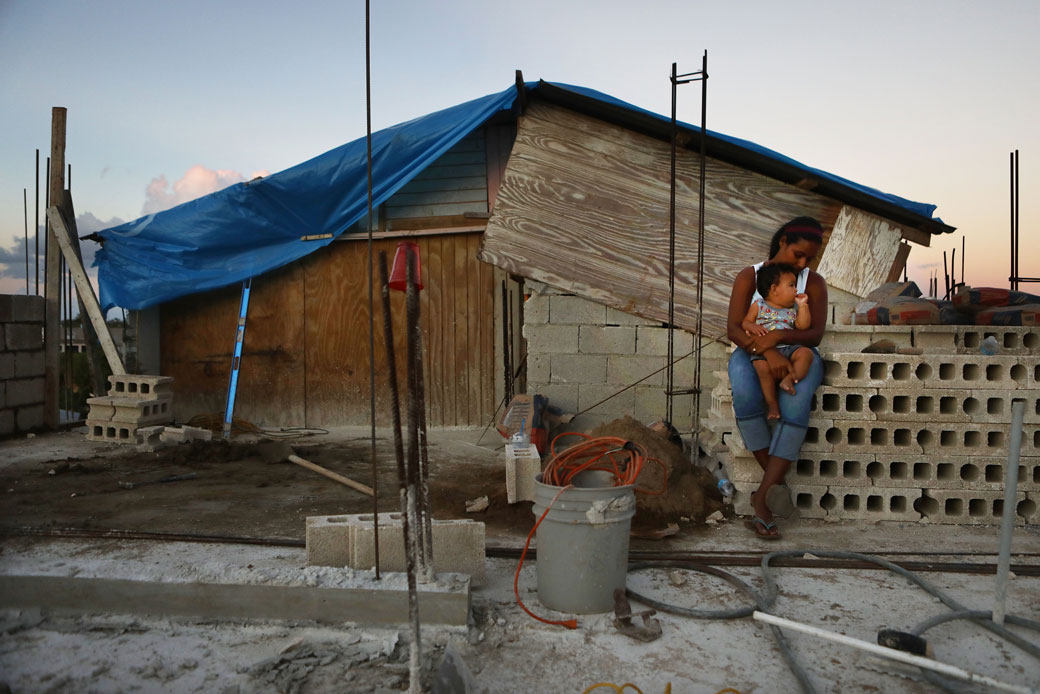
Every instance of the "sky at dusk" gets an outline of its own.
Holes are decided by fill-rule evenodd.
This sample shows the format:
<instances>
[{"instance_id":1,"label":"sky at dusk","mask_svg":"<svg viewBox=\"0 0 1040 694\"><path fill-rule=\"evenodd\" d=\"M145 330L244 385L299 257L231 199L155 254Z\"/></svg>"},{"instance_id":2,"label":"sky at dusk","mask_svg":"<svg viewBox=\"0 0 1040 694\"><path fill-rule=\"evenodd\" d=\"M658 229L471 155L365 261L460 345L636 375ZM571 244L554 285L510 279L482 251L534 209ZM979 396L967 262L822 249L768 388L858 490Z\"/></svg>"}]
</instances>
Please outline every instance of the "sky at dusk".
<instances>
[{"instance_id":1,"label":"sky at dusk","mask_svg":"<svg viewBox=\"0 0 1040 694\"><path fill-rule=\"evenodd\" d=\"M527 80L543 79L590 87L664 115L670 111L670 64L677 61L680 72L698 70L703 50L709 54L708 128L774 149L803 163L915 201L931 203L957 233L934 239L930 250L914 245L908 273L925 290L930 272L942 266L942 251L966 244L966 281L975 286L1006 286L1009 272L1009 152L1021 150L1021 275L1040 277L1040 133L1040 94L1035 70L1040 66L1040 3L1034 0L878 2L654 1L647 2L544 0L523 3L379 0L372 3L372 117L375 130L508 87L519 68ZM360 0L286 3L267 0L163 3L100 0L96 2L0 0L0 294L25 292L23 189L27 189L31 249L33 244L35 149L41 152L41 215L44 161L49 152L51 106L68 107L66 160L72 167L72 188L81 234L137 218L249 178L282 170L365 134L364 3ZM699 123L699 88L680 90L679 119Z\"/></svg>"}]
</instances>

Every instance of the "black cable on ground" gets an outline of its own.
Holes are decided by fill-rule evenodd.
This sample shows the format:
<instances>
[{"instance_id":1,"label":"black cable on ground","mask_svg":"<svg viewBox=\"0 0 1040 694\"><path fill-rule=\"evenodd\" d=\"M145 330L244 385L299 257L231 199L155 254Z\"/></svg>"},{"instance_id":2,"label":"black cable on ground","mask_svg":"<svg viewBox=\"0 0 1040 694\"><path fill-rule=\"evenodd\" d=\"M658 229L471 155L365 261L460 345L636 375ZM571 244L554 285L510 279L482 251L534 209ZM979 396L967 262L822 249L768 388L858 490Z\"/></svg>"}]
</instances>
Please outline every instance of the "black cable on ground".
<instances>
[{"instance_id":1,"label":"black cable on ground","mask_svg":"<svg viewBox=\"0 0 1040 694\"><path fill-rule=\"evenodd\" d=\"M722 570L692 561L648 561L630 565L629 572L655 568L680 568L710 574L724 579L752 598L756 606L726 610L700 610L667 604L642 595L631 589L626 590L631 598L661 611L688 617L708 619L730 619L750 616L755 609L770 613L779 593L770 563L776 559L802 556L808 553L816 557L857 560L872 563L887 569L907 579L944 603L952 612L932 618L915 627L910 633L918 635L935 626L956 619L969 619L1015 645L1033 657L1040 659L1040 647L992 621L992 613L968 610L952 598L914 573L886 560L860 553L841 551L795 549L778 551L763 556L760 564L766 586L764 593L759 593L741 579ZM781 630L770 625L781 652L805 693L812 694L815 690L806 672L795 656ZM949 692L961 692L960 688L950 683L947 679L922 668L922 673L928 681ZM1010 624L1040 632L1040 622L1008 614L1004 619Z\"/></svg>"}]
</instances>

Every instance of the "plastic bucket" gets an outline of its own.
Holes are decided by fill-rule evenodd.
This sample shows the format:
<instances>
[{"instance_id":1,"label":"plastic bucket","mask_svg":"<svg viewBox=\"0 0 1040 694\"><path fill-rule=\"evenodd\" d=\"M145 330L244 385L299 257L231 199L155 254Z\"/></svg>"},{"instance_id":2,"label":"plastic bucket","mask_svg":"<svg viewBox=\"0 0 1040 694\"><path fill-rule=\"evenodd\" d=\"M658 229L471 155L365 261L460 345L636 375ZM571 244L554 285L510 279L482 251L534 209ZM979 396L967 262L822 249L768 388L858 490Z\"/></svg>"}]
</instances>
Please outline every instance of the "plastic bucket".
<instances>
[{"instance_id":1,"label":"plastic bucket","mask_svg":"<svg viewBox=\"0 0 1040 694\"><path fill-rule=\"evenodd\" d=\"M538 598L543 606L562 612L584 614L610 612L614 606L613 592L617 588L624 588L626 583L630 526L635 510L635 499L632 486L609 486L614 478L611 473L603 471L586 471L576 476L574 487L563 492L552 506L536 532ZM537 520L552 501L561 488L543 484L539 474L535 479L535 495L533 511Z\"/></svg>"}]
</instances>

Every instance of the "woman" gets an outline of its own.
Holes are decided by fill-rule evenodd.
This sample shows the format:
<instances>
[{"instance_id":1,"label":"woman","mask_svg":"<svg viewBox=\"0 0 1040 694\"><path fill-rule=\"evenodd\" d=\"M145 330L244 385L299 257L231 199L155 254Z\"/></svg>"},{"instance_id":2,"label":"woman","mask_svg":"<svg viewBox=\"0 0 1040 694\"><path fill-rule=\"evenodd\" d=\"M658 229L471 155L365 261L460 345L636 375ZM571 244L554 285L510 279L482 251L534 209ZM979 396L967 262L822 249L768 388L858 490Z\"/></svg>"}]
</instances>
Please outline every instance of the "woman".
<instances>
[{"instance_id":1,"label":"woman","mask_svg":"<svg viewBox=\"0 0 1040 694\"><path fill-rule=\"evenodd\" d=\"M774 540L780 539L780 534L767 503L767 495L773 486L782 483L792 460L796 459L806 433L812 396L822 379L822 361L816 349L824 333L827 311L827 287L823 277L808 268L822 247L822 228L818 221L810 217L799 217L783 225L772 237L768 263L785 263L798 269L798 291L807 293L812 319L810 328L770 332L756 337L742 329L741 324L752 301L757 298L756 281L757 270L763 263L743 269L734 282L728 312L728 337L739 349L734 350L729 362L729 374L733 396L733 407L738 427L747 449L751 451L763 470L763 479L750 500L756 515L750 526L760 538ZM813 358L807 375L795 385L796 394L781 392L779 396L780 420L771 433L766 417L766 407L758 376L750 360L750 354L764 357L774 378L779 380L791 373L792 363L775 348L781 341L785 344L796 344L813 348Z\"/></svg>"}]
</instances>

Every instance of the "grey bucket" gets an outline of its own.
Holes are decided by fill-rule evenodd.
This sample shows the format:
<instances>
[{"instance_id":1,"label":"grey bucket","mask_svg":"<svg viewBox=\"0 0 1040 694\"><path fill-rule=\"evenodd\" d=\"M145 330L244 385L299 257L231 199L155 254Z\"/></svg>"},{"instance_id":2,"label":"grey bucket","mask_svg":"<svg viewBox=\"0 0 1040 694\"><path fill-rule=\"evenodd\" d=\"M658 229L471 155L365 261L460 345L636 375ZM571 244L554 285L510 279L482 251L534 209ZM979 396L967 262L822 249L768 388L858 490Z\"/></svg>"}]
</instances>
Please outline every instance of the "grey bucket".
<instances>
[{"instance_id":1,"label":"grey bucket","mask_svg":"<svg viewBox=\"0 0 1040 694\"><path fill-rule=\"evenodd\" d=\"M562 493L539 526L536 535L538 600L546 607L562 612L581 614L592 614L612 611L614 604L613 592L617 588L625 588L631 519L635 512L635 499L632 486L609 486L615 477L606 471L586 471L576 476L574 487ZM550 504L561 488L544 484L539 474L535 479L535 495L533 511L537 520Z\"/></svg>"}]
</instances>

